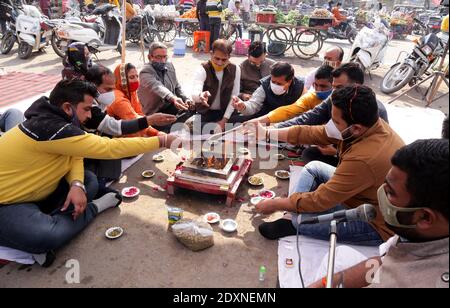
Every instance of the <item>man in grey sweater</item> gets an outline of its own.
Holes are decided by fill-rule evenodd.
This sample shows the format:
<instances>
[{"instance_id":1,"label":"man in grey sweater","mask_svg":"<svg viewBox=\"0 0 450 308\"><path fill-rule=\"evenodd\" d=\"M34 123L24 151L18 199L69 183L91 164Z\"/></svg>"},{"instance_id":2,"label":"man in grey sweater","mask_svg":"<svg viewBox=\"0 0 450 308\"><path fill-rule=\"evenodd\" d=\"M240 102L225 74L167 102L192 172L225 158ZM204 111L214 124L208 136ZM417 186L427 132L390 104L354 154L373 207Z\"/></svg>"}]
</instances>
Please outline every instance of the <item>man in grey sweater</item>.
<instances>
[{"instance_id":1,"label":"man in grey sweater","mask_svg":"<svg viewBox=\"0 0 450 308\"><path fill-rule=\"evenodd\" d=\"M192 103L192 100L185 95L177 78L175 68L172 63L167 62L168 56L167 51L167 47L163 44L159 42L155 42L150 45L148 58L150 63L144 66L139 76L141 85L138 91L138 96L143 108L143 112L147 115L159 112L162 113L175 115L180 111L186 111Z\"/></svg>"}]
</instances>

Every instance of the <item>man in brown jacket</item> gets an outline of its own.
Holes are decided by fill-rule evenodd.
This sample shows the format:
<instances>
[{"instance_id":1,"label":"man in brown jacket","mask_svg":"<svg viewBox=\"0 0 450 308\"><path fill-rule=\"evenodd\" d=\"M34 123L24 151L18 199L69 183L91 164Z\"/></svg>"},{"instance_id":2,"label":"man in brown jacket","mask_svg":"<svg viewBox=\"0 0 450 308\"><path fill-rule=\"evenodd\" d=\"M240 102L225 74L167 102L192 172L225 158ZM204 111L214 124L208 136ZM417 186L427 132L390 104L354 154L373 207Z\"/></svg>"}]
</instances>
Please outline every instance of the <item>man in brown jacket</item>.
<instances>
[{"instance_id":1,"label":"man in brown jacket","mask_svg":"<svg viewBox=\"0 0 450 308\"><path fill-rule=\"evenodd\" d=\"M449 288L449 282L449 166L449 141L445 139L431 139L429 140L419 140L399 150L392 158L392 167L386 178L386 183L381 186L378 192L379 203L386 223L396 235L380 247L380 257L367 260L353 267L335 275L334 285L342 285L348 288L370 287L375 288ZM319 281L309 286L321 288L324 281Z\"/></svg>"},{"instance_id":2,"label":"man in brown jacket","mask_svg":"<svg viewBox=\"0 0 450 308\"><path fill-rule=\"evenodd\" d=\"M379 118L376 96L370 88L363 86L349 86L335 91L332 96L332 119L324 126L300 126L278 130L267 130L261 126L259 135L267 135L267 139L276 138L280 141L298 145L305 144L327 145L335 143L338 147L340 161L337 168L315 160L304 167L296 191L290 198L265 201L257 205L257 211L268 215L277 211L289 211L293 213L290 221L284 218L274 222L262 224L259 229L261 234L269 240L296 234L298 228L299 234L323 240L329 240L329 224L298 225L297 221L300 213L302 218L312 213L328 213L344 209L355 208L364 203L369 203L376 206L379 214L373 223L354 221L338 225L338 241L352 244L378 246L394 234L388 229L378 208L377 191L391 167L390 157L405 144L386 122Z\"/></svg>"}]
</instances>

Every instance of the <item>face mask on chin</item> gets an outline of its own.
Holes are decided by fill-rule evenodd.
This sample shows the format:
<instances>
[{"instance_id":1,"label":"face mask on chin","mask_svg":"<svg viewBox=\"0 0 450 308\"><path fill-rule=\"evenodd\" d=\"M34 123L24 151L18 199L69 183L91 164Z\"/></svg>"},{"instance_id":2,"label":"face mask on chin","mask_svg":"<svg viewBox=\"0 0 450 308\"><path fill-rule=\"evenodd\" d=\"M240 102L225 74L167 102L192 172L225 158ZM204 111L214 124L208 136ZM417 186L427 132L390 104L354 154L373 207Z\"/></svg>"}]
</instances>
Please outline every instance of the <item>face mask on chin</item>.
<instances>
[{"instance_id":1,"label":"face mask on chin","mask_svg":"<svg viewBox=\"0 0 450 308\"><path fill-rule=\"evenodd\" d=\"M278 96L284 95L286 93L286 89L282 86L276 84L272 82L271 82L270 86L273 93Z\"/></svg>"},{"instance_id":2,"label":"face mask on chin","mask_svg":"<svg viewBox=\"0 0 450 308\"><path fill-rule=\"evenodd\" d=\"M380 210L386 223L391 226L396 228L411 229L415 229L417 225L406 225L399 222L398 217L398 213L413 213L424 208L417 207L415 208L402 208L394 206L389 200L387 195L385 191L385 185L382 185L378 190L377 194L379 203Z\"/></svg>"},{"instance_id":3,"label":"face mask on chin","mask_svg":"<svg viewBox=\"0 0 450 308\"><path fill-rule=\"evenodd\" d=\"M226 67L227 67L229 63L225 63L224 65L220 66L211 61L211 63L213 67L216 72L220 72L224 71Z\"/></svg>"}]
</instances>

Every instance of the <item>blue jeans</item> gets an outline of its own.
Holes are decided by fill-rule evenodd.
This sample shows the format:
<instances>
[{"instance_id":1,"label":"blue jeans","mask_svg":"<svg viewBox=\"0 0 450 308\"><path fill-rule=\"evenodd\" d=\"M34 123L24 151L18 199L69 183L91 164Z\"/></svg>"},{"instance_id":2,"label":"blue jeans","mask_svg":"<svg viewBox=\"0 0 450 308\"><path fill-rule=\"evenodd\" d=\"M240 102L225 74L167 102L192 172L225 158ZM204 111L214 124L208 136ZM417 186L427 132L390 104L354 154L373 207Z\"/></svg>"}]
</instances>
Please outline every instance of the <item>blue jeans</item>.
<instances>
[{"instance_id":1,"label":"blue jeans","mask_svg":"<svg viewBox=\"0 0 450 308\"><path fill-rule=\"evenodd\" d=\"M24 121L24 116L22 112L16 109L10 109L5 112L6 113L0 114L0 131L5 132L16 126Z\"/></svg>"},{"instance_id":2,"label":"blue jeans","mask_svg":"<svg viewBox=\"0 0 450 308\"><path fill-rule=\"evenodd\" d=\"M340 243L366 246L378 246L382 244L383 240L376 230L368 222L354 221L338 224L338 240ZM336 168L330 165L318 161L314 161L307 164L302 170L299 182L296 187L295 192L310 192L314 191L322 184L326 183L334 175ZM299 232L302 235L321 240L329 241L330 235L330 223L325 223L299 226L297 221L298 215L293 213L292 221L293 225ZM304 218L318 215L327 214L346 209L343 205L336 205L335 207L325 212L301 214Z\"/></svg>"},{"instance_id":3,"label":"blue jeans","mask_svg":"<svg viewBox=\"0 0 450 308\"><path fill-rule=\"evenodd\" d=\"M207 16L201 16L199 21L200 25L200 31L210 31L209 17Z\"/></svg>"},{"instance_id":4,"label":"blue jeans","mask_svg":"<svg viewBox=\"0 0 450 308\"><path fill-rule=\"evenodd\" d=\"M91 202L97 193L98 187L97 177L91 171L85 171L85 184L87 191L88 204L85 212L74 221L72 215L74 209L72 204L66 212L60 212L65 201L70 188L64 178L54 193L45 200L41 202L32 202L20 204L0 205L0 246L3 246L35 254L41 254L53 250L59 249L83 231L96 216L98 212L97 207Z\"/></svg>"}]
</instances>

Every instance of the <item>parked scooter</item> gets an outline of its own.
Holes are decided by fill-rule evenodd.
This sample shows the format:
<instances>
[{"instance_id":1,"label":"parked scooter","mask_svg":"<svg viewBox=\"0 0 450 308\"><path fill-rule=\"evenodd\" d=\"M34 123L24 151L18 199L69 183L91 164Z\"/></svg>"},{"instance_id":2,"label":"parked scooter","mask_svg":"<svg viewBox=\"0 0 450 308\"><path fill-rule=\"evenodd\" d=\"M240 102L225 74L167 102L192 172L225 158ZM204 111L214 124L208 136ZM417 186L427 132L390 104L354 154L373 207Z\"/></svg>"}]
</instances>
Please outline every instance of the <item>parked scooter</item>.
<instances>
[{"instance_id":1,"label":"parked scooter","mask_svg":"<svg viewBox=\"0 0 450 308\"><path fill-rule=\"evenodd\" d=\"M41 14L39 10L33 6L27 5L23 7L25 14L18 15L16 22L16 31L19 44L18 52L19 58L26 59L30 57L33 51L38 51L44 49L51 41L53 32L53 28L57 25L57 21L51 21L46 16Z\"/></svg>"},{"instance_id":2,"label":"parked scooter","mask_svg":"<svg viewBox=\"0 0 450 308\"><path fill-rule=\"evenodd\" d=\"M392 38L392 33L379 21L375 23L373 28L364 27L357 35L351 51L351 61L359 64L363 70L369 73L373 70L377 69L381 64L385 55L389 42Z\"/></svg>"},{"instance_id":3,"label":"parked scooter","mask_svg":"<svg viewBox=\"0 0 450 308\"><path fill-rule=\"evenodd\" d=\"M122 30L121 17L115 6L110 4L106 4L98 7L92 11L92 15L101 16L94 23L90 23L74 21L66 21L58 26L52 39L52 46L56 54L62 58L65 56L67 48L72 42L81 42L87 44L91 52L95 54L96 53L108 50L117 50L120 54L121 50Z\"/></svg>"},{"instance_id":4,"label":"parked scooter","mask_svg":"<svg viewBox=\"0 0 450 308\"><path fill-rule=\"evenodd\" d=\"M444 48L443 42L441 40L436 34L431 33L419 39L413 51L403 62L395 64L387 73L381 83L381 91L386 94L390 94L402 89L405 85L409 84L412 86L421 80L422 76L426 74L430 68L439 58L443 56Z\"/></svg>"}]
</instances>

